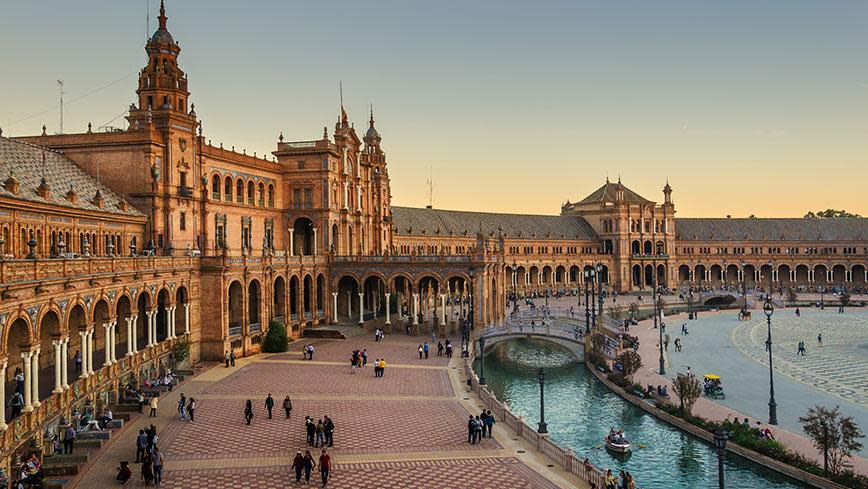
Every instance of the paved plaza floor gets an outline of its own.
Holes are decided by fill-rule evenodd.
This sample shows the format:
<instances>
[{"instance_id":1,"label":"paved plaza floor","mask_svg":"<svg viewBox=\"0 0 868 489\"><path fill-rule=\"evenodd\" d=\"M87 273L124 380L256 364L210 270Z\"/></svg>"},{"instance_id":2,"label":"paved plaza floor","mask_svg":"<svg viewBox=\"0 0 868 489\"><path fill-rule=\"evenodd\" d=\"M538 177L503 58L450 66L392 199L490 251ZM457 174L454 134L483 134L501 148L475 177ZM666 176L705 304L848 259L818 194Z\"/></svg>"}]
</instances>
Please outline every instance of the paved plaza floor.
<instances>
[{"instance_id":1,"label":"paved plaza floor","mask_svg":"<svg viewBox=\"0 0 868 489\"><path fill-rule=\"evenodd\" d=\"M467 443L466 426L468 413L478 414L482 404L465 388L461 358L437 357L435 342L428 359L418 359L417 346L424 338L394 335L379 343L362 336L346 340L310 340L317 346L313 361L301 359L302 342L291 343L289 352L240 359L236 368L216 366L186 382L161 399L158 418L137 417L74 482L75 488L112 487L118 461L135 459L134 439L138 430L154 422L165 461L164 487L183 489L260 488L282 488L296 485L289 466L296 451L309 449L317 460L321 451L305 444L304 416L331 417L336 425L332 455L334 466L328 488L507 488L548 489L586 486L503 427L495 426L495 437L473 446ZM369 363L382 356L388 361L384 378L375 378L371 365L354 375L348 365L352 349L367 349ZM197 400L196 422L180 421L176 414L177 400L182 393ZM247 398L252 400L255 412L252 424L246 426L242 412ZM270 391L275 400L274 419L268 419L263 400ZM285 395L291 396L293 407L291 418L287 420L281 406ZM139 476L140 465L134 464L134 487L143 486ZM321 485L317 471L310 484Z\"/></svg>"}]
</instances>

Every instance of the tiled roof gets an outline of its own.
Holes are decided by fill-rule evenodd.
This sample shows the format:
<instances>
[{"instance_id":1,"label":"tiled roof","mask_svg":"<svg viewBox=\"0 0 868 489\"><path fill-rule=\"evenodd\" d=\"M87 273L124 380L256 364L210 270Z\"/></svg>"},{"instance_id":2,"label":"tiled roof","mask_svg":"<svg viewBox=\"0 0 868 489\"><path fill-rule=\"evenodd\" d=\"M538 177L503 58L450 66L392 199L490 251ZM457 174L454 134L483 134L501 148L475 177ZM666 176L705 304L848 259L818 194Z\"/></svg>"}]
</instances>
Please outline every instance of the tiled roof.
<instances>
[{"instance_id":1,"label":"tiled roof","mask_svg":"<svg viewBox=\"0 0 868 489\"><path fill-rule=\"evenodd\" d=\"M97 181L65 155L26 142L0 137L0 196L76 209L131 216L144 216L129 204L125 213L121 210L118 205L123 198ZM42 169L43 153L45 154L45 177L51 190L48 200L44 199L36 193L43 175ZM13 194L2 185L11 174L20 182L18 195ZM67 199L66 195L70 188L74 188L77 198L75 204ZM99 208L93 202L98 189L103 200L103 207Z\"/></svg>"},{"instance_id":2,"label":"tiled roof","mask_svg":"<svg viewBox=\"0 0 868 489\"><path fill-rule=\"evenodd\" d=\"M556 216L509 214L401 207L392 207L393 225L398 235L455 236L464 236L475 237L481 228L484 235L497 235L502 231L507 238L532 238L597 239L592 227L582 218L575 216Z\"/></svg>"},{"instance_id":3,"label":"tiled roof","mask_svg":"<svg viewBox=\"0 0 868 489\"><path fill-rule=\"evenodd\" d=\"M652 202L636 193L620 183L612 183L607 180L605 184L577 203L579 204L585 204L607 202L617 202L617 190L619 186L623 189L623 201L629 203L651 204Z\"/></svg>"},{"instance_id":4,"label":"tiled roof","mask_svg":"<svg viewBox=\"0 0 868 489\"><path fill-rule=\"evenodd\" d=\"M836 219L818 218L814 219L800 218L762 218L752 219L742 218L738 219L728 218L676 218L676 236L678 240L716 240L729 241L752 240L804 240L829 241L868 240L868 218L842 218Z\"/></svg>"}]
</instances>

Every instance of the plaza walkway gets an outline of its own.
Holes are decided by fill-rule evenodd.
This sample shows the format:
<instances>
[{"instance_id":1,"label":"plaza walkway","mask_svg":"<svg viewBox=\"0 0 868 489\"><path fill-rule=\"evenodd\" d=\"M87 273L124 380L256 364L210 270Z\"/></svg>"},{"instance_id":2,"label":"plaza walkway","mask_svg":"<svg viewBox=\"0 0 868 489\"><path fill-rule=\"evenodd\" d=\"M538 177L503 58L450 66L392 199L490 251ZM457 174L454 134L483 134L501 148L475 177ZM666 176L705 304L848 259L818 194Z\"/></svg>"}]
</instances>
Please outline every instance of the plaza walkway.
<instances>
[{"instance_id":1,"label":"plaza walkway","mask_svg":"<svg viewBox=\"0 0 868 489\"><path fill-rule=\"evenodd\" d=\"M664 355L667 377L657 375L659 360L659 330L653 329L651 320L641 321L638 325L630 327L629 334L638 337L640 342L639 352L643 360L643 366L633 379L641 385L667 385L673 402L678 403L673 393L671 378L678 373L686 373L687 365L691 366L693 373L699 377L706 373L722 374L727 397L725 401L714 401L704 396L699 398L693 408L694 415L720 421L726 418L749 418L753 426L758 419L765 425L768 418L768 375L767 364L754 363L750 356L744 354L731 342L729 333L705 331L703 326L713 326L713 321L705 324L703 318L736 315L737 311L730 310L719 312L704 312L698 321L688 321L685 314L667 317L667 332L670 337L669 350ZM806 412L808 407L818 403L829 407L842 404L841 400L814 389L811 384L800 384L795 377L785 377L779 370L787 364L775 362L775 381L778 416L782 426L771 427L776 438L792 449L822 464L822 456L801 433L794 419ZM853 461L854 470L868 475L868 458L856 457ZM689 336L680 335L680 329L683 322L688 322ZM677 353L673 344L676 337L682 341L682 353ZM779 346L774 350L776 357L786 353ZM724 338L710 342L712 334ZM845 367L842 363L839 368L843 371Z\"/></svg>"},{"instance_id":2,"label":"plaza walkway","mask_svg":"<svg viewBox=\"0 0 868 489\"><path fill-rule=\"evenodd\" d=\"M329 449L335 466L328 487L343 488L514 488L543 489L588 487L501 425L495 425L495 437L473 446L467 443L466 425L469 413L479 414L481 406L464 385L460 358L437 357L436 344L432 345L430 359L419 359L417 347L422 338L394 334L379 344L367 336L341 340L312 340L316 347L313 361L302 360L302 342L294 342L287 353L261 355L239 360L235 368L214 367L193 378L161 399L158 418L139 417L112 442L75 482L79 488L111 487L119 460L135 460L134 440L139 430L154 422L165 461L164 487L191 489L282 488L296 484L289 466L296 451L309 449L317 460L321 451L305 445L304 416L320 419L327 414L335 422L334 447ZM348 365L352 349L367 349L369 363L382 356L388 361L384 378L375 378L371 365L354 375ZM176 405L181 392L196 399L195 423L178 420ZM245 400L252 399L255 415L250 427L245 424L243 413ZM268 419L264 403L268 392L275 398L274 419ZM287 420L281 407L285 395L292 397L292 418ZM143 486L139 476L140 465L134 463L134 487ZM321 485L317 471L311 483Z\"/></svg>"}]
</instances>

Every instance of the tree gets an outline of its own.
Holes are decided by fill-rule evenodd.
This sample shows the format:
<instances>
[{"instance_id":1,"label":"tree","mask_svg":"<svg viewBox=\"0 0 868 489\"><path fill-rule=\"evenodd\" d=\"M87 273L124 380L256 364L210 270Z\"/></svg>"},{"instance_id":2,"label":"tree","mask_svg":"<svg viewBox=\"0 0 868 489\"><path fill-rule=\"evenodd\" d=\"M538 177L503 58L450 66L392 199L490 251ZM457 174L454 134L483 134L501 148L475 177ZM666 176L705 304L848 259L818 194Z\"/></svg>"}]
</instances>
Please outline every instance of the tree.
<instances>
[{"instance_id":1,"label":"tree","mask_svg":"<svg viewBox=\"0 0 868 489\"><path fill-rule=\"evenodd\" d=\"M791 286L790 286L786 288L787 297L787 301L792 305L794 305L797 299L797 293L795 289Z\"/></svg>"},{"instance_id":2,"label":"tree","mask_svg":"<svg viewBox=\"0 0 868 489\"><path fill-rule=\"evenodd\" d=\"M679 373L673 383L673 391L679 398L681 415L689 414L693 405L700 396L702 391L700 383L697 378L685 374Z\"/></svg>"},{"instance_id":3,"label":"tree","mask_svg":"<svg viewBox=\"0 0 868 489\"><path fill-rule=\"evenodd\" d=\"M264 340L262 350L271 353L286 352L288 348L288 340L286 327L284 323L276 320L271 320L269 323L269 328Z\"/></svg>"},{"instance_id":4,"label":"tree","mask_svg":"<svg viewBox=\"0 0 868 489\"><path fill-rule=\"evenodd\" d=\"M639 312L639 307L638 303L634 301L630 303L629 307L629 311L631 316L631 320L634 320L636 316Z\"/></svg>"},{"instance_id":5,"label":"tree","mask_svg":"<svg viewBox=\"0 0 868 489\"><path fill-rule=\"evenodd\" d=\"M622 304L614 303L610 307L610 316L615 320L620 320L624 309L624 307Z\"/></svg>"},{"instance_id":6,"label":"tree","mask_svg":"<svg viewBox=\"0 0 868 489\"><path fill-rule=\"evenodd\" d=\"M621 367L621 372L625 379L632 383L633 376L642 366L642 360L640 355L636 352L632 350L626 350L619 355L616 359L616 363L620 363Z\"/></svg>"},{"instance_id":7,"label":"tree","mask_svg":"<svg viewBox=\"0 0 868 489\"><path fill-rule=\"evenodd\" d=\"M816 219L823 218L861 218L860 214L851 213L844 210L828 209L824 211L813 212L809 212L803 217L808 218Z\"/></svg>"},{"instance_id":8,"label":"tree","mask_svg":"<svg viewBox=\"0 0 868 489\"><path fill-rule=\"evenodd\" d=\"M748 219L757 219L757 216L754 214L752 214L748 216Z\"/></svg>"},{"instance_id":9,"label":"tree","mask_svg":"<svg viewBox=\"0 0 868 489\"><path fill-rule=\"evenodd\" d=\"M829 471L836 475L852 465L846 460L852 457L852 453L861 450L863 444L856 440L865 436L851 416L844 417L840 415L838 406L831 410L818 405L808 410L806 415L799 418L804 432L811 440L814 446L823 453L824 461L824 475L828 476Z\"/></svg>"},{"instance_id":10,"label":"tree","mask_svg":"<svg viewBox=\"0 0 868 489\"><path fill-rule=\"evenodd\" d=\"M845 307L849 306L850 299L851 297L849 293L847 292L843 292L839 295L839 299L842 306Z\"/></svg>"}]
</instances>

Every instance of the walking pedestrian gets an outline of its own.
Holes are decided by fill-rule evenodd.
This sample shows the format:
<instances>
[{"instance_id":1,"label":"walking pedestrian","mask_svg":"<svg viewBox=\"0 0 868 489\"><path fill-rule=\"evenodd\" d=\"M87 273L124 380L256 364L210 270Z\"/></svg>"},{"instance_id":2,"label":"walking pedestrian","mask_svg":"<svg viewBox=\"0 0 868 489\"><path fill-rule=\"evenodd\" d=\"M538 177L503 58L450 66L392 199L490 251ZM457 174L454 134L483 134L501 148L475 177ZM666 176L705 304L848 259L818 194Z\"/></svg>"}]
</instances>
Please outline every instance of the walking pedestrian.
<instances>
[{"instance_id":1,"label":"walking pedestrian","mask_svg":"<svg viewBox=\"0 0 868 489\"><path fill-rule=\"evenodd\" d=\"M429 347L427 342L425 342L423 346L423 348L425 359L428 359L429 351Z\"/></svg>"},{"instance_id":2,"label":"walking pedestrian","mask_svg":"<svg viewBox=\"0 0 868 489\"><path fill-rule=\"evenodd\" d=\"M310 451L305 451L303 462L304 469L305 483L309 485L310 481L311 472L316 465Z\"/></svg>"},{"instance_id":3,"label":"walking pedestrian","mask_svg":"<svg viewBox=\"0 0 868 489\"><path fill-rule=\"evenodd\" d=\"M236 357L233 349L231 352L230 350L230 364L233 368L235 365L235 363Z\"/></svg>"},{"instance_id":4,"label":"walking pedestrian","mask_svg":"<svg viewBox=\"0 0 868 489\"><path fill-rule=\"evenodd\" d=\"M145 455L145 451L147 446L147 436L144 429L140 429L139 434L136 439L136 458L135 463L140 463Z\"/></svg>"},{"instance_id":5,"label":"walking pedestrian","mask_svg":"<svg viewBox=\"0 0 868 489\"><path fill-rule=\"evenodd\" d=\"M469 415L469 420L467 425L468 433L468 443L474 444L474 436L473 438L475 425L473 415Z\"/></svg>"},{"instance_id":6,"label":"walking pedestrian","mask_svg":"<svg viewBox=\"0 0 868 489\"><path fill-rule=\"evenodd\" d=\"M285 411L286 419L290 419L291 412L292 408L292 404L289 396L287 395L283 401L283 407Z\"/></svg>"},{"instance_id":7,"label":"walking pedestrian","mask_svg":"<svg viewBox=\"0 0 868 489\"><path fill-rule=\"evenodd\" d=\"M141 474L146 486L151 486L154 480L153 461L151 455L147 452L142 459L142 463Z\"/></svg>"},{"instance_id":8,"label":"walking pedestrian","mask_svg":"<svg viewBox=\"0 0 868 489\"><path fill-rule=\"evenodd\" d=\"M177 405L177 410L179 414L181 420L186 420L186 399L183 393L181 393L180 398Z\"/></svg>"},{"instance_id":9,"label":"walking pedestrian","mask_svg":"<svg viewBox=\"0 0 868 489\"><path fill-rule=\"evenodd\" d=\"M155 395L151 397L149 405L150 409L150 412L149 417L156 417L157 413L158 404L159 400L157 395Z\"/></svg>"},{"instance_id":10,"label":"walking pedestrian","mask_svg":"<svg viewBox=\"0 0 868 489\"><path fill-rule=\"evenodd\" d=\"M247 425L250 425L253 417L253 414L252 403L250 399L247 399L245 404L244 415L246 422Z\"/></svg>"},{"instance_id":11,"label":"walking pedestrian","mask_svg":"<svg viewBox=\"0 0 868 489\"><path fill-rule=\"evenodd\" d=\"M362 367L366 367L367 363L367 356L366 349L363 349L361 353L361 365Z\"/></svg>"},{"instance_id":12,"label":"walking pedestrian","mask_svg":"<svg viewBox=\"0 0 868 489\"><path fill-rule=\"evenodd\" d=\"M305 416L305 426L307 437L307 445L311 447L314 443L314 441L316 426L313 421L309 416Z\"/></svg>"},{"instance_id":13,"label":"walking pedestrian","mask_svg":"<svg viewBox=\"0 0 868 489\"><path fill-rule=\"evenodd\" d=\"M438 341L438 345L437 347L438 353L438 357L441 356L443 356L444 350L444 345L441 343L443 342Z\"/></svg>"},{"instance_id":14,"label":"walking pedestrian","mask_svg":"<svg viewBox=\"0 0 868 489\"><path fill-rule=\"evenodd\" d=\"M331 468L331 458L327 453L325 449L322 449L322 454L319 459L319 463L321 476L322 480L322 487L325 487L327 485L329 473Z\"/></svg>"},{"instance_id":15,"label":"walking pedestrian","mask_svg":"<svg viewBox=\"0 0 868 489\"><path fill-rule=\"evenodd\" d=\"M325 438L325 428L323 420L319 419L316 425L315 432L316 436L316 440L314 446L315 448L319 448L324 446Z\"/></svg>"},{"instance_id":16,"label":"walking pedestrian","mask_svg":"<svg viewBox=\"0 0 868 489\"><path fill-rule=\"evenodd\" d=\"M140 390L137 394L138 412L141 413L143 412L143 407L145 403L145 399L143 394Z\"/></svg>"},{"instance_id":17,"label":"walking pedestrian","mask_svg":"<svg viewBox=\"0 0 868 489\"><path fill-rule=\"evenodd\" d=\"M326 445L329 447L333 447L333 435L335 428L334 423L327 414L324 418L325 422L324 424L325 438Z\"/></svg>"},{"instance_id":18,"label":"walking pedestrian","mask_svg":"<svg viewBox=\"0 0 868 489\"><path fill-rule=\"evenodd\" d=\"M419 358L422 359L423 357L423 346L420 344L418 347Z\"/></svg>"},{"instance_id":19,"label":"walking pedestrian","mask_svg":"<svg viewBox=\"0 0 868 489\"><path fill-rule=\"evenodd\" d=\"M291 467L295 472L296 479L296 483L300 483L302 475L302 472L304 468L304 458L299 450L294 459Z\"/></svg>"},{"instance_id":20,"label":"walking pedestrian","mask_svg":"<svg viewBox=\"0 0 868 489\"><path fill-rule=\"evenodd\" d=\"M272 419L272 412L274 405L274 401L271 394L269 392L265 401L265 406L267 410L268 414L268 419Z\"/></svg>"},{"instance_id":21,"label":"walking pedestrian","mask_svg":"<svg viewBox=\"0 0 868 489\"><path fill-rule=\"evenodd\" d=\"M229 368L230 364L230 357L228 349L224 354L225 368Z\"/></svg>"},{"instance_id":22,"label":"walking pedestrian","mask_svg":"<svg viewBox=\"0 0 868 489\"><path fill-rule=\"evenodd\" d=\"M73 454L74 442L76 438L76 433L74 429L71 424L66 427L63 439L63 454Z\"/></svg>"},{"instance_id":23,"label":"walking pedestrian","mask_svg":"<svg viewBox=\"0 0 868 489\"><path fill-rule=\"evenodd\" d=\"M380 376L381 378L384 377L384 373L386 366L386 364L385 359L381 359L380 362Z\"/></svg>"},{"instance_id":24,"label":"walking pedestrian","mask_svg":"<svg viewBox=\"0 0 868 489\"><path fill-rule=\"evenodd\" d=\"M822 333L819 333L817 339L819 348L823 346L822 341Z\"/></svg>"},{"instance_id":25,"label":"walking pedestrian","mask_svg":"<svg viewBox=\"0 0 868 489\"><path fill-rule=\"evenodd\" d=\"M163 464L163 459L162 455L157 446L155 446L153 452L152 456L153 466L154 480L155 486L162 486Z\"/></svg>"},{"instance_id":26,"label":"walking pedestrian","mask_svg":"<svg viewBox=\"0 0 868 489\"><path fill-rule=\"evenodd\" d=\"M74 355L75 369L76 373L80 374L81 373L82 365L82 355L80 350L76 350L75 357Z\"/></svg>"},{"instance_id":27,"label":"walking pedestrian","mask_svg":"<svg viewBox=\"0 0 868 489\"><path fill-rule=\"evenodd\" d=\"M485 423L485 427L487 431L488 438L492 438L492 430L495 423L495 419L491 411L487 409L486 414Z\"/></svg>"},{"instance_id":28,"label":"walking pedestrian","mask_svg":"<svg viewBox=\"0 0 868 489\"><path fill-rule=\"evenodd\" d=\"M23 409L24 400L21 392L15 391L12 396L9 402L10 407L11 411L11 419L17 418L22 413Z\"/></svg>"},{"instance_id":29,"label":"walking pedestrian","mask_svg":"<svg viewBox=\"0 0 868 489\"><path fill-rule=\"evenodd\" d=\"M191 397L188 402L187 406L187 410L189 417L189 421L192 422L194 421L194 414L196 406L195 399Z\"/></svg>"},{"instance_id":30,"label":"walking pedestrian","mask_svg":"<svg viewBox=\"0 0 868 489\"><path fill-rule=\"evenodd\" d=\"M483 424L481 418L477 415L474 421L474 438L475 442L481 442L482 436Z\"/></svg>"}]
</instances>

